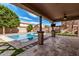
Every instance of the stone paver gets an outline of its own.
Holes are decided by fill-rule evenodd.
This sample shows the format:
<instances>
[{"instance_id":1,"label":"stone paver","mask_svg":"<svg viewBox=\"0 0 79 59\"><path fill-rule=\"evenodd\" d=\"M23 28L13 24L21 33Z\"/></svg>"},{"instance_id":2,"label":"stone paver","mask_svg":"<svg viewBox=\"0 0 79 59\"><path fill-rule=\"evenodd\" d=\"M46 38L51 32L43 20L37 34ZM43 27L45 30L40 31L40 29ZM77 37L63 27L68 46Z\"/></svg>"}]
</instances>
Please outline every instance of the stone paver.
<instances>
[{"instance_id":1,"label":"stone paver","mask_svg":"<svg viewBox=\"0 0 79 59\"><path fill-rule=\"evenodd\" d=\"M0 56L10 56L15 50L15 48L6 42L3 41L5 40L0 39ZM10 50L9 51L9 49L10 49Z\"/></svg>"},{"instance_id":2,"label":"stone paver","mask_svg":"<svg viewBox=\"0 0 79 59\"><path fill-rule=\"evenodd\" d=\"M1 54L0 55L1 56L9 56L16 50L7 50Z\"/></svg>"},{"instance_id":3,"label":"stone paver","mask_svg":"<svg viewBox=\"0 0 79 59\"><path fill-rule=\"evenodd\" d=\"M36 45L36 44L34 44L33 45L31 44L27 46L27 44L25 44L30 42L24 42L22 45L22 46L25 46L25 48L22 48L22 49L27 50L19 54L18 54L18 56L77 56L78 55L79 56L79 38L78 37L68 37L68 36L56 36L54 39L53 37L49 37L49 38L47 38L47 40L44 41L44 45ZM11 55L15 51L15 48L12 46L4 42L4 43L0 43L0 49L5 49L5 51L4 52L0 54L0 56L8 56ZM12 49L12 50L8 50L8 49ZM7 48L9 48L7 49ZM25 45L26 45L26 46ZM7 50L6 49L7 49ZM1 52L1 51L0 51ZM7 54L8 53L8 54Z\"/></svg>"},{"instance_id":4,"label":"stone paver","mask_svg":"<svg viewBox=\"0 0 79 59\"><path fill-rule=\"evenodd\" d=\"M21 56L75 56L79 55L79 45L78 47L79 43L78 37L70 37L62 36L58 36L55 38L50 37L49 39L44 42L44 45L40 46L41 45L37 45L31 48L20 54L18 55Z\"/></svg>"},{"instance_id":5,"label":"stone paver","mask_svg":"<svg viewBox=\"0 0 79 59\"><path fill-rule=\"evenodd\" d=\"M6 49L10 46L2 46L1 45L0 50L2 49Z\"/></svg>"}]
</instances>

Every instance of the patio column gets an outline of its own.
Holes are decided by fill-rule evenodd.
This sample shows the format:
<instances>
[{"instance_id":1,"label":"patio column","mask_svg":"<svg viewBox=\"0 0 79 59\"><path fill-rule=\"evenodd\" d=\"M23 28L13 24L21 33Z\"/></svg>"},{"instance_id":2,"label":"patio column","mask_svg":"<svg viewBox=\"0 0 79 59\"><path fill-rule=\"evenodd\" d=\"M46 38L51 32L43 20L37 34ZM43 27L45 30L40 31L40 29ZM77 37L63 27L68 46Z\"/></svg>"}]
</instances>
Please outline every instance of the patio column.
<instances>
[{"instance_id":1,"label":"patio column","mask_svg":"<svg viewBox=\"0 0 79 59\"><path fill-rule=\"evenodd\" d=\"M52 37L55 37L55 29L54 31L55 24L53 23L52 22L51 27L52 28L51 33Z\"/></svg>"},{"instance_id":2,"label":"patio column","mask_svg":"<svg viewBox=\"0 0 79 59\"><path fill-rule=\"evenodd\" d=\"M78 32L77 36L79 37L79 24L78 22L78 26L77 30L78 28L77 32Z\"/></svg>"},{"instance_id":3,"label":"patio column","mask_svg":"<svg viewBox=\"0 0 79 59\"><path fill-rule=\"evenodd\" d=\"M44 35L44 31L42 31L42 16L39 16L39 26L38 37L38 43L39 45L43 45L44 37L43 33Z\"/></svg>"}]
</instances>

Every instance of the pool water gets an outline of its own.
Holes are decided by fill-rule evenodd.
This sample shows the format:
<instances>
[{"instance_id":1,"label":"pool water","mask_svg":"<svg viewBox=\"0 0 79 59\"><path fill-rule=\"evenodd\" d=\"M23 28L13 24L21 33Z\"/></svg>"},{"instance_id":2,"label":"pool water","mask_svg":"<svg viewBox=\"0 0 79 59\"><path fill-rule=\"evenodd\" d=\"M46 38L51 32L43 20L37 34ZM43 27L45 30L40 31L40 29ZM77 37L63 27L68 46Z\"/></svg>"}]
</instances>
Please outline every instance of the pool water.
<instances>
[{"instance_id":1,"label":"pool water","mask_svg":"<svg viewBox=\"0 0 79 59\"><path fill-rule=\"evenodd\" d=\"M16 40L20 40L24 39L33 40L37 38L37 36L38 38L37 33L28 33L26 34L19 34L8 36L8 37L13 39Z\"/></svg>"}]
</instances>

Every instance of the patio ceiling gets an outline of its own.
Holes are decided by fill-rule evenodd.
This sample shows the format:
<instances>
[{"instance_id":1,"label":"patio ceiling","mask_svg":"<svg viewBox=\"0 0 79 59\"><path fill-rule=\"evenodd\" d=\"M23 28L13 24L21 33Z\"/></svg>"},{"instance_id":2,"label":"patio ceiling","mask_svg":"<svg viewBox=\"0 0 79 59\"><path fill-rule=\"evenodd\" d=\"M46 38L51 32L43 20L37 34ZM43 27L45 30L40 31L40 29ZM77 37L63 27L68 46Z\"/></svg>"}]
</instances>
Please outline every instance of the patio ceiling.
<instances>
[{"instance_id":1,"label":"patio ceiling","mask_svg":"<svg viewBox=\"0 0 79 59\"><path fill-rule=\"evenodd\" d=\"M29 11L37 15L41 15L47 18L52 21L62 21L73 20L78 20L79 18L79 3L19 3L21 4L18 3L13 4L16 5ZM64 18L64 14L66 14L67 18L66 20Z\"/></svg>"}]
</instances>

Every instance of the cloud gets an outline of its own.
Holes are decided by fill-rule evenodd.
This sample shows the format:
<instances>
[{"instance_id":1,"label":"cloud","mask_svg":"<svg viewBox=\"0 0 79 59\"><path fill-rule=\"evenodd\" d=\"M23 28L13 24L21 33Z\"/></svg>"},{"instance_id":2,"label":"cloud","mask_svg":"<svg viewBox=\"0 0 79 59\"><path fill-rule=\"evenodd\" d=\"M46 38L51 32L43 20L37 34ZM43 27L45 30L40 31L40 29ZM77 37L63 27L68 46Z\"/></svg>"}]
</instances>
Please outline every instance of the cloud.
<instances>
[{"instance_id":1,"label":"cloud","mask_svg":"<svg viewBox=\"0 0 79 59\"><path fill-rule=\"evenodd\" d=\"M31 18L19 16L19 18L29 20L33 20Z\"/></svg>"},{"instance_id":2,"label":"cloud","mask_svg":"<svg viewBox=\"0 0 79 59\"><path fill-rule=\"evenodd\" d=\"M28 22L34 24L39 24L39 22Z\"/></svg>"},{"instance_id":3,"label":"cloud","mask_svg":"<svg viewBox=\"0 0 79 59\"><path fill-rule=\"evenodd\" d=\"M0 3L1 4L9 8L10 7L16 9L17 9L16 6L13 5L9 3Z\"/></svg>"},{"instance_id":4,"label":"cloud","mask_svg":"<svg viewBox=\"0 0 79 59\"><path fill-rule=\"evenodd\" d=\"M37 16L29 12L28 13L29 15L34 17L38 17Z\"/></svg>"},{"instance_id":5,"label":"cloud","mask_svg":"<svg viewBox=\"0 0 79 59\"><path fill-rule=\"evenodd\" d=\"M39 22L30 22L28 23L35 24L39 24ZM52 24L47 24L43 23L42 25L46 25L50 26Z\"/></svg>"},{"instance_id":6,"label":"cloud","mask_svg":"<svg viewBox=\"0 0 79 59\"><path fill-rule=\"evenodd\" d=\"M21 20L22 23L26 23L35 24L35 25L40 23L38 22L30 22L26 21L28 22ZM50 25L52 24L47 24L43 23L43 25L51 26Z\"/></svg>"},{"instance_id":7,"label":"cloud","mask_svg":"<svg viewBox=\"0 0 79 59\"><path fill-rule=\"evenodd\" d=\"M24 20L21 20L21 22L26 23L28 22L28 23L33 24L39 24L39 22L29 22L30 21L25 22Z\"/></svg>"},{"instance_id":8,"label":"cloud","mask_svg":"<svg viewBox=\"0 0 79 59\"><path fill-rule=\"evenodd\" d=\"M24 20L20 20L20 22L26 22Z\"/></svg>"}]
</instances>

